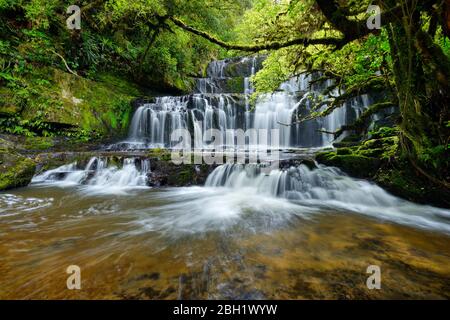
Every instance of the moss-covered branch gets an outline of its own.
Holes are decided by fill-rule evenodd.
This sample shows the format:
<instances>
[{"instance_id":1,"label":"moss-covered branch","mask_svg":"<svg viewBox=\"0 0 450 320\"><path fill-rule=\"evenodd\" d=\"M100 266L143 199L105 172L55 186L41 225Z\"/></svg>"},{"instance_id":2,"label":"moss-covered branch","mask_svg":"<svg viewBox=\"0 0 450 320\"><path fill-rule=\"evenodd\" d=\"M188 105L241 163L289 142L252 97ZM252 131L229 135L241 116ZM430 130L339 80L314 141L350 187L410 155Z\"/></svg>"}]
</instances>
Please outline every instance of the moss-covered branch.
<instances>
[{"instance_id":1,"label":"moss-covered branch","mask_svg":"<svg viewBox=\"0 0 450 320\"><path fill-rule=\"evenodd\" d=\"M223 41L208 33L197 29L184 23L184 22L179 19L175 17L171 17L170 19L174 24L183 29L187 31L203 38L226 49L250 52L257 52L267 50L275 50L296 45L301 45L305 46L312 45L321 45L342 46L343 39L339 38L314 38L302 37L290 40L283 42L275 41L261 44L257 45L246 45L234 44Z\"/></svg>"},{"instance_id":2,"label":"moss-covered branch","mask_svg":"<svg viewBox=\"0 0 450 320\"><path fill-rule=\"evenodd\" d=\"M319 130L320 132L333 135L335 140L336 139L341 136L345 131L349 131L353 130L360 131L367 127L369 121L371 116L379 112L388 108L394 107L397 105L390 101L375 103L362 113L362 115L352 124L343 126L336 131L332 132L324 130Z\"/></svg>"}]
</instances>

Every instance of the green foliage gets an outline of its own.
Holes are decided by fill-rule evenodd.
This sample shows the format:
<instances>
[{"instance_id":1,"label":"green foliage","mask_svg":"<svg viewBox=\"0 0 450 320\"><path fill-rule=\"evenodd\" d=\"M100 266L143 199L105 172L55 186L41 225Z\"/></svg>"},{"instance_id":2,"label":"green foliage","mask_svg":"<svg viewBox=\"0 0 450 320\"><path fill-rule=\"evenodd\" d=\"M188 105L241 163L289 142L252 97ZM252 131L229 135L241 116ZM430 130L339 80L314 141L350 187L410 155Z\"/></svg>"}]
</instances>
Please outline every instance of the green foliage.
<instances>
[{"instance_id":1,"label":"green foliage","mask_svg":"<svg viewBox=\"0 0 450 320\"><path fill-rule=\"evenodd\" d=\"M432 148L428 148L423 151L419 156L419 160L427 166L435 169L444 168L449 166L448 154L449 150L449 145L439 145Z\"/></svg>"},{"instance_id":2,"label":"green foliage","mask_svg":"<svg viewBox=\"0 0 450 320\"><path fill-rule=\"evenodd\" d=\"M1 0L0 5L0 29L6 36L0 45L1 51L20 56L26 63L37 63L48 66L55 65L65 71L64 61L56 53L64 57L69 67L80 75L95 79L97 72L112 71L123 74L137 81L153 84L163 84L183 90L188 90L188 78L205 67L211 57L225 55L224 51L206 41L176 29L161 17L168 15L174 15L205 29L214 30L226 40L236 35L230 26L235 24L241 11L249 5L250 0L240 1L224 1L219 4L211 0L195 0L191 1L173 0L139 0L135 1L117 0L90 3L85 7L81 4L83 11L81 32L67 30L65 25L67 2L60 0L35 0L27 1ZM13 80L2 73L2 78L8 77L8 81Z\"/></svg>"},{"instance_id":3,"label":"green foliage","mask_svg":"<svg viewBox=\"0 0 450 320\"><path fill-rule=\"evenodd\" d=\"M436 35L435 40L439 45L442 49L445 55L450 58L450 40L443 35L442 28L439 28Z\"/></svg>"},{"instance_id":4,"label":"green foliage","mask_svg":"<svg viewBox=\"0 0 450 320\"><path fill-rule=\"evenodd\" d=\"M71 3L61 0L0 0L0 96L0 131L27 136L46 136L63 135L83 140L94 139L111 131L122 134L126 129L131 116L130 99L141 94L136 87L128 84L130 80L145 86L182 91L190 90L192 84L191 77L200 74L211 58L226 55L223 50L175 27L162 16L174 15L206 30L213 30L226 40L235 36L232 26L236 23L243 9L248 7L250 0L240 1L225 0L218 3L212 0L195 0L191 1L177 0L112 0L96 2L85 1L78 4L83 10L81 31L71 31L66 28L66 9ZM64 124L61 128L51 127L50 123ZM72 71L78 74L81 78L73 78ZM97 83L85 81L86 77Z\"/></svg>"},{"instance_id":5,"label":"green foliage","mask_svg":"<svg viewBox=\"0 0 450 320\"><path fill-rule=\"evenodd\" d=\"M25 12L25 18L30 21L33 25L33 29L47 30L50 26L51 21L55 15L55 10L59 3L59 0L31 0L23 5Z\"/></svg>"},{"instance_id":6,"label":"green foliage","mask_svg":"<svg viewBox=\"0 0 450 320\"><path fill-rule=\"evenodd\" d=\"M294 74L293 66L291 62L288 57L287 52L291 49L283 49L270 54L268 57L263 63L264 68L254 76L253 76L251 80L254 84L257 91L257 93L266 92L272 92L276 90L282 82L286 81L290 76Z\"/></svg>"},{"instance_id":7,"label":"green foliage","mask_svg":"<svg viewBox=\"0 0 450 320\"><path fill-rule=\"evenodd\" d=\"M31 137L38 134L44 136L48 136L52 135L51 129L50 125L37 118L32 120L24 119L16 115L12 117L0 118L0 132L3 132Z\"/></svg>"},{"instance_id":8,"label":"green foliage","mask_svg":"<svg viewBox=\"0 0 450 320\"><path fill-rule=\"evenodd\" d=\"M369 136L376 139L381 138L383 138L395 136L398 134L398 130L397 128L387 127L382 127L377 130L373 131L369 131Z\"/></svg>"}]
</instances>

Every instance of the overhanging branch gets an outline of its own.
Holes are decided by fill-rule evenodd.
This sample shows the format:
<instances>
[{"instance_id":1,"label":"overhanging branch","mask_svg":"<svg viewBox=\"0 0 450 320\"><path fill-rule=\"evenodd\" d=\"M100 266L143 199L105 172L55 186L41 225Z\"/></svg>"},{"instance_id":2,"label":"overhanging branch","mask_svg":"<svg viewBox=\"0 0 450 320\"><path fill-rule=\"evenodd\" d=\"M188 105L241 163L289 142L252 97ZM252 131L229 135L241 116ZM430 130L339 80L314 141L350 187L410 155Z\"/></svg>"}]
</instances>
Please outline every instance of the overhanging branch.
<instances>
[{"instance_id":1,"label":"overhanging branch","mask_svg":"<svg viewBox=\"0 0 450 320\"><path fill-rule=\"evenodd\" d=\"M298 38L284 42L275 41L258 45L244 45L234 44L228 43L217 38L204 31L199 30L186 24L182 21L176 17L172 17L168 19L170 19L174 24L183 29L191 33L201 37L209 41L222 47L230 50L234 50L252 52L257 52L265 50L275 50L291 46L298 45L328 45L335 46L339 47L343 45L343 39L339 38L322 38L312 39L305 37Z\"/></svg>"},{"instance_id":2,"label":"overhanging branch","mask_svg":"<svg viewBox=\"0 0 450 320\"><path fill-rule=\"evenodd\" d=\"M367 127L368 121L373 114L391 107L397 106L391 101L387 101L385 102L375 103L362 113L360 117L352 124L343 126L336 131L332 132L324 130L319 130L320 132L333 135L335 140L336 139L341 136L345 131L349 131L353 130L360 131Z\"/></svg>"}]
</instances>

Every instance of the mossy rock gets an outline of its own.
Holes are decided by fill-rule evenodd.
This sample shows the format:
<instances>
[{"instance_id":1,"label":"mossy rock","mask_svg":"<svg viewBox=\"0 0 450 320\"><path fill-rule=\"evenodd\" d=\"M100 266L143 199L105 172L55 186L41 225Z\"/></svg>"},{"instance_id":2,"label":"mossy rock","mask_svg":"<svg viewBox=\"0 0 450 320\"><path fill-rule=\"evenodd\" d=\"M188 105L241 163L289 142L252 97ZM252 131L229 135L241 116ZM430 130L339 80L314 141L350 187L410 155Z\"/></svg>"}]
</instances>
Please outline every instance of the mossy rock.
<instances>
[{"instance_id":1,"label":"mossy rock","mask_svg":"<svg viewBox=\"0 0 450 320\"><path fill-rule=\"evenodd\" d=\"M156 148L150 150L147 155L151 158L156 158L161 161L170 161L172 158L172 154L169 150L161 148Z\"/></svg>"},{"instance_id":2,"label":"mossy rock","mask_svg":"<svg viewBox=\"0 0 450 320\"><path fill-rule=\"evenodd\" d=\"M349 148L340 148L336 150L336 154L339 155L350 155L354 152Z\"/></svg>"},{"instance_id":3,"label":"mossy rock","mask_svg":"<svg viewBox=\"0 0 450 320\"><path fill-rule=\"evenodd\" d=\"M361 141L361 136L359 135L353 134L346 137L339 142L333 143L333 146L337 148L349 147L353 147L359 145Z\"/></svg>"},{"instance_id":4,"label":"mossy rock","mask_svg":"<svg viewBox=\"0 0 450 320\"><path fill-rule=\"evenodd\" d=\"M35 67L31 73L20 79L26 84L27 92L33 95L33 99L27 99L20 104L23 108L18 107L19 102L12 99L5 99L10 104L0 103L0 114L3 110L5 114L15 113L14 108L21 110L20 116L23 120L38 120L51 125L50 131L66 130L70 133L81 132L94 137L126 134L129 122L133 112L131 102L138 96L142 96L142 89L122 77L109 74L99 74L95 80L79 77L52 67ZM12 96L16 94L13 88L1 89L1 96Z\"/></svg>"},{"instance_id":5,"label":"mossy rock","mask_svg":"<svg viewBox=\"0 0 450 320\"><path fill-rule=\"evenodd\" d=\"M240 77L235 77L237 78L231 78L226 81L226 92L235 93L241 93L244 91L245 87L244 78Z\"/></svg>"},{"instance_id":6,"label":"mossy rock","mask_svg":"<svg viewBox=\"0 0 450 320\"><path fill-rule=\"evenodd\" d=\"M374 178L374 181L388 191L398 196L410 201L433 205L439 207L450 208L450 191L440 186L435 185L415 172L407 162L397 162L396 166L381 170L377 174Z\"/></svg>"},{"instance_id":7,"label":"mossy rock","mask_svg":"<svg viewBox=\"0 0 450 320\"><path fill-rule=\"evenodd\" d=\"M33 160L24 157L10 150L5 151L0 151L0 191L5 190L27 186L30 182L35 172L36 166L35 162Z\"/></svg>"},{"instance_id":8,"label":"mossy rock","mask_svg":"<svg viewBox=\"0 0 450 320\"><path fill-rule=\"evenodd\" d=\"M42 151L50 149L55 146L55 143L52 137L26 137L25 141L24 142L23 147L25 150L36 151Z\"/></svg>"},{"instance_id":9,"label":"mossy rock","mask_svg":"<svg viewBox=\"0 0 450 320\"><path fill-rule=\"evenodd\" d=\"M365 149L357 151L357 155L358 155L371 158L378 158L382 156L385 151L385 150L381 148L377 148L375 149L369 149L365 150Z\"/></svg>"},{"instance_id":10,"label":"mossy rock","mask_svg":"<svg viewBox=\"0 0 450 320\"><path fill-rule=\"evenodd\" d=\"M68 152L53 152L51 153L42 153L38 155L34 158L36 165L36 174L40 174L46 171L51 170L66 164L76 162L82 168L87 164L92 157L96 156L96 154L87 152L86 153Z\"/></svg>"},{"instance_id":11,"label":"mossy rock","mask_svg":"<svg viewBox=\"0 0 450 320\"><path fill-rule=\"evenodd\" d=\"M168 181L169 181L169 185L178 186L184 186L189 185L194 183L195 177L195 168L193 167L189 168L189 166L183 166L186 167L185 169L184 167L182 171L180 171L176 173L178 174L169 176Z\"/></svg>"},{"instance_id":12,"label":"mossy rock","mask_svg":"<svg viewBox=\"0 0 450 320\"><path fill-rule=\"evenodd\" d=\"M383 147L383 143L382 139L371 139L366 141L362 144L361 148L368 149L374 149L381 148Z\"/></svg>"},{"instance_id":13,"label":"mossy rock","mask_svg":"<svg viewBox=\"0 0 450 320\"><path fill-rule=\"evenodd\" d=\"M389 137L397 136L398 133L398 129L394 127L381 127L376 131L370 132L369 135L371 139L377 139Z\"/></svg>"},{"instance_id":14,"label":"mossy rock","mask_svg":"<svg viewBox=\"0 0 450 320\"><path fill-rule=\"evenodd\" d=\"M375 175L379 168L380 164L380 160L376 159L353 154L339 155L335 152L324 152L326 153L321 153L316 156L316 160L320 163L330 166L337 167L341 169L345 172L352 176L360 178L369 178Z\"/></svg>"},{"instance_id":15,"label":"mossy rock","mask_svg":"<svg viewBox=\"0 0 450 320\"><path fill-rule=\"evenodd\" d=\"M366 141L358 147L354 149L354 153L360 155L367 157L370 157L382 159L389 159L393 157L397 154L399 141L398 137L386 137L388 138L375 139L371 139Z\"/></svg>"},{"instance_id":16,"label":"mossy rock","mask_svg":"<svg viewBox=\"0 0 450 320\"><path fill-rule=\"evenodd\" d=\"M302 159L301 164L307 167L308 167L308 169L312 170L317 169L317 166L314 160L310 159Z\"/></svg>"},{"instance_id":17,"label":"mossy rock","mask_svg":"<svg viewBox=\"0 0 450 320\"><path fill-rule=\"evenodd\" d=\"M423 177L418 175L411 167L409 163L401 160L399 156L399 138L395 136L379 138L367 140L356 146L348 148L339 148L334 151L318 153L315 158L318 162L326 165L338 167L350 175L359 178L370 179L378 184L388 191L399 197L416 202L450 208L450 192L442 187L433 184Z\"/></svg>"}]
</instances>

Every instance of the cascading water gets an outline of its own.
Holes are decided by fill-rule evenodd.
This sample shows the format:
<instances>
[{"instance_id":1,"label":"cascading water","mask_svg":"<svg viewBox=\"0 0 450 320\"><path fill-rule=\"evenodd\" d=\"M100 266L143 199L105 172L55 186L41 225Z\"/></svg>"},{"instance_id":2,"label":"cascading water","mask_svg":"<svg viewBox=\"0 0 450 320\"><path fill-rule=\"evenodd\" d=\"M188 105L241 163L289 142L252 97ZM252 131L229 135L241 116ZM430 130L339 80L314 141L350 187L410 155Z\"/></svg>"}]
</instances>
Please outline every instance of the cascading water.
<instances>
[{"instance_id":1,"label":"cascading water","mask_svg":"<svg viewBox=\"0 0 450 320\"><path fill-rule=\"evenodd\" d=\"M82 185L86 186L88 191L92 191L96 193L116 193L130 188L145 187L148 185L148 174L150 171L150 164L149 159L125 158L120 169L117 164L111 163L110 165L107 157L92 157L84 168L80 168L76 162L71 164L65 165L52 170L47 171L33 178L32 183L47 184L54 184L64 186Z\"/></svg>"},{"instance_id":2,"label":"cascading water","mask_svg":"<svg viewBox=\"0 0 450 320\"><path fill-rule=\"evenodd\" d=\"M285 198L309 210L332 209L344 212L349 211L393 222L421 228L439 230L450 234L450 226L448 222L450 211L423 205L419 205L394 197L376 185L363 180L358 180L347 176L338 169L319 165L318 168L312 170L304 165L283 170L274 170L267 174L263 173L259 165L247 165L227 164L219 167L209 176L206 183L206 187L224 187L233 193L250 195L255 194L263 196Z\"/></svg>"},{"instance_id":3,"label":"cascading water","mask_svg":"<svg viewBox=\"0 0 450 320\"><path fill-rule=\"evenodd\" d=\"M87 162L79 161L34 176L31 186L0 194L0 259L4 273L0 296L13 299L56 298L198 299L294 299L315 297L337 299L348 297L376 298L381 291L386 297L429 298L448 298L448 237L450 233L450 211L412 203L393 196L374 184L349 177L338 169L314 164L305 150L296 150L280 161L282 169L270 170L267 163L242 165L226 164L218 167L170 164L165 151L131 150L174 146L169 136L174 129L187 129L193 135L197 146L206 147L202 137L208 129L219 129L223 136L228 129L280 129L280 145L285 148L326 146L331 143L331 136L321 133L320 129L332 131L357 118L371 102L372 97L365 95L351 100L325 118L296 124L297 116L307 116L318 93L333 83L312 83L314 76L302 75L283 84L278 92L260 97L254 108L250 108L249 96L253 91L250 80L262 63L257 57L235 60L217 61L208 65L208 78L199 79L196 94L179 97L160 97L136 110L131 125L129 137L120 147L128 152L101 151ZM74 263L94 271L95 281L89 281L79 297L75 291L61 290L63 271ZM365 266L382 261L384 283L389 284L388 290L365 291ZM147 188L147 185L158 186L190 185L187 187ZM204 186L191 186L202 182L210 171ZM334 294L325 297L327 289ZM80 160L86 156L76 154Z\"/></svg>"},{"instance_id":4,"label":"cascading water","mask_svg":"<svg viewBox=\"0 0 450 320\"><path fill-rule=\"evenodd\" d=\"M178 143L171 140L171 133L177 129L185 129L189 131L193 141L197 141L197 146L205 147L204 134L208 129L219 129L225 139L225 131L229 129L265 129L268 133L268 142L272 139L271 130L278 130L279 136L278 145L284 148L299 147L321 147L331 145L334 136L322 132L327 131L331 132L335 131L345 124L354 121L371 102L371 98L365 95L352 99L326 117L297 124L297 115L304 116L309 113L317 96L325 89L333 85L331 81L310 84L312 79L320 75L300 75L282 84L277 92L260 96L253 111L249 103L249 95L254 92L250 79L261 68L262 58L256 57L245 57L247 58L214 61L209 64L206 78L197 79L197 92L187 96L156 98L155 102L144 105L138 108L134 115L130 128L129 138L122 145L127 149L163 147L172 147ZM334 90L330 94L334 96L338 93Z\"/></svg>"},{"instance_id":5,"label":"cascading water","mask_svg":"<svg viewBox=\"0 0 450 320\"><path fill-rule=\"evenodd\" d=\"M198 92L187 96L156 98L154 102L140 106L133 117L128 140L124 143L126 148L173 147L178 141L171 141L171 132L177 129L186 129L193 135L196 146L207 147L202 137L210 129L219 129L224 142L227 129L266 129L271 140L271 129L279 129L279 145L284 148L297 147L317 147L329 145L332 141L330 135L322 133L321 129L335 131L344 124L355 120L373 100L369 95L363 95L351 100L324 118L296 124L296 118L307 115L318 98L319 93L333 85L332 81L316 82L318 75L300 75L282 84L278 92L260 96L253 111L249 108L248 97L253 91L249 78L261 67L261 59L254 57L211 62L207 70L207 78L197 80ZM289 199L291 203L300 204L310 212L322 208L331 208L356 212L423 227L450 230L443 220L448 219L448 211L415 205L392 196L380 188L368 182L350 178L337 169L320 166L314 170L301 166L284 170L273 170L268 174L263 173L258 165L234 165L228 164L219 167L208 177L205 190L214 187L227 187L235 193L261 195L277 198L276 205L280 205L284 199ZM63 185L72 184L94 187L103 192L148 185L149 161L132 158L124 159L122 168L108 163L108 158L94 158L81 170L77 164L67 165L34 177L33 183L57 181ZM336 88L329 96L337 96ZM229 208L234 213L241 209Z\"/></svg>"}]
</instances>

